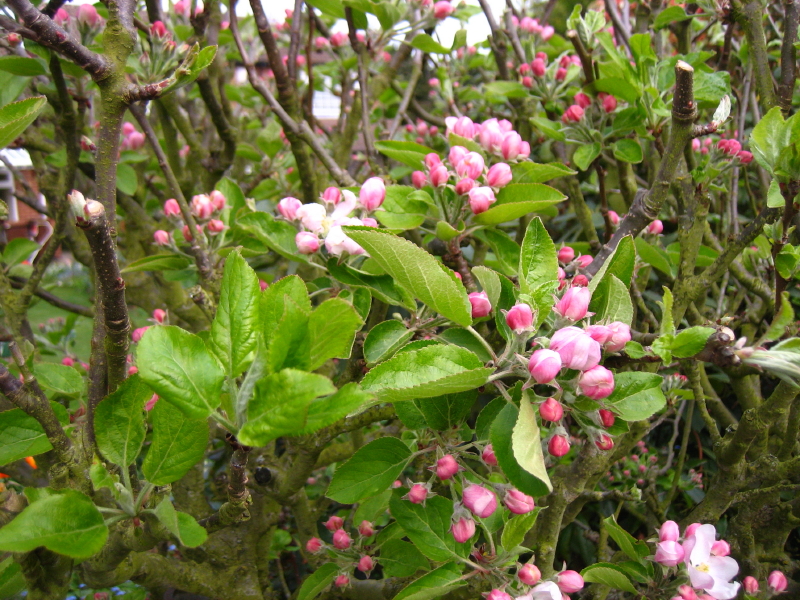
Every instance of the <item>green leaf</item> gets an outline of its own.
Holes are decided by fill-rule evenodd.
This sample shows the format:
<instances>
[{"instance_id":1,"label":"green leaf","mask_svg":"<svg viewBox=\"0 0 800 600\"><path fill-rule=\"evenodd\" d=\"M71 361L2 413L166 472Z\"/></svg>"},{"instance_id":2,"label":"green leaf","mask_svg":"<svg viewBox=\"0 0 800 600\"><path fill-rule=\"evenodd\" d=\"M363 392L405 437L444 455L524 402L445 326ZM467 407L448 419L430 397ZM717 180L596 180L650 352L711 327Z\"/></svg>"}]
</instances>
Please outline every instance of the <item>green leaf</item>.
<instances>
[{"instance_id":1,"label":"green leaf","mask_svg":"<svg viewBox=\"0 0 800 600\"><path fill-rule=\"evenodd\" d=\"M415 309L416 305L413 299L405 290L398 286L390 275L375 275L363 272L344 264L338 264L337 258L333 257L327 263L328 273L338 281L350 286L367 290L376 298L391 305L399 305L411 309Z\"/></svg>"},{"instance_id":2,"label":"green leaf","mask_svg":"<svg viewBox=\"0 0 800 600\"><path fill-rule=\"evenodd\" d=\"M36 242L23 237L14 239L9 242L2 254L2 259L5 264L10 267L25 261L31 254L39 249L39 244Z\"/></svg>"},{"instance_id":3,"label":"green leaf","mask_svg":"<svg viewBox=\"0 0 800 600\"><path fill-rule=\"evenodd\" d=\"M533 475L520 465L515 457L513 446L513 438L517 422L519 418L519 410L512 404L506 404L494 420L490 432L490 439L500 467L510 482L519 490L526 494L536 497L546 495L549 491L549 477L546 482L538 477ZM541 439L537 442L528 439L529 444L537 443L541 445ZM531 431L530 426L524 427L520 431Z\"/></svg>"},{"instance_id":4,"label":"green leaf","mask_svg":"<svg viewBox=\"0 0 800 600\"><path fill-rule=\"evenodd\" d=\"M99 552L108 537L108 529L101 514L90 499L82 493L68 489L46 495L37 501L33 502L10 522L0 529L0 550L20 553L31 551L42 546L53 552L77 559L85 559Z\"/></svg>"},{"instance_id":5,"label":"green leaf","mask_svg":"<svg viewBox=\"0 0 800 600\"><path fill-rule=\"evenodd\" d=\"M603 584L615 589L619 589L636 595L638 592L622 569L611 563L596 563L585 568L580 572L585 582ZM670 7L674 9L680 7Z\"/></svg>"},{"instance_id":6,"label":"green leaf","mask_svg":"<svg viewBox=\"0 0 800 600\"><path fill-rule=\"evenodd\" d=\"M502 285L500 281L500 276L494 271L481 265L472 268L472 274L476 277L489 298L492 307L497 307L499 302L502 290Z\"/></svg>"},{"instance_id":7,"label":"green leaf","mask_svg":"<svg viewBox=\"0 0 800 600\"><path fill-rule=\"evenodd\" d=\"M529 513L512 517L504 526L501 540L501 544L504 549L509 551L521 545L526 535L534 526L542 507L536 507Z\"/></svg>"},{"instance_id":8,"label":"green leaf","mask_svg":"<svg viewBox=\"0 0 800 600\"><path fill-rule=\"evenodd\" d=\"M673 298L671 290L665 286L663 288L663 302L658 303L662 309L660 332L661 335L669 334L670 335L675 333L675 326L672 312L673 302Z\"/></svg>"},{"instance_id":9,"label":"green leaf","mask_svg":"<svg viewBox=\"0 0 800 600\"><path fill-rule=\"evenodd\" d=\"M464 287L450 270L442 266L436 259L423 249L402 238L370 228L360 228L346 227L346 234L363 247L381 268L399 284L424 303L443 316L462 326L471 326L471 307Z\"/></svg>"},{"instance_id":10,"label":"green leaf","mask_svg":"<svg viewBox=\"0 0 800 600\"><path fill-rule=\"evenodd\" d=\"M193 548L201 545L207 540L207 531L189 514L182 512L176 511L170 499L166 496L156 507L153 512L169 532L173 534L182 545L189 548Z\"/></svg>"},{"instance_id":11,"label":"green leaf","mask_svg":"<svg viewBox=\"0 0 800 600\"><path fill-rule=\"evenodd\" d=\"M600 154L602 149L600 143L595 142L593 143L579 146L575 151L572 158L573 163L582 171L588 170L592 163Z\"/></svg>"},{"instance_id":12,"label":"green leaf","mask_svg":"<svg viewBox=\"0 0 800 600\"><path fill-rule=\"evenodd\" d=\"M307 0L307 4L320 10L323 14L336 19L345 19L345 13L341 0Z\"/></svg>"},{"instance_id":13,"label":"green leaf","mask_svg":"<svg viewBox=\"0 0 800 600\"><path fill-rule=\"evenodd\" d=\"M610 322L619 321L631 326L634 312L629 290L622 281L612 274L607 274L593 292L589 309L596 314L596 319Z\"/></svg>"},{"instance_id":14,"label":"green leaf","mask_svg":"<svg viewBox=\"0 0 800 600\"><path fill-rule=\"evenodd\" d=\"M473 353L484 363L486 363L492 360L492 356L487 350L481 341L479 334L473 333L466 329L454 327L443 330L439 335L439 339L451 344L467 349Z\"/></svg>"},{"instance_id":15,"label":"green leaf","mask_svg":"<svg viewBox=\"0 0 800 600\"><path fill-rule=\"evenodd\" d=\"M697 326L683 330L675 336L671 346L672 354L677 358L688 358L693 356L700 352L705 346L708 339L715 331L714 328Z\"/></svg>"},{"instance_id":16,"label":"green leaf","mask_svg":"<svg viewBox=\"0 0 800 600\"><path fill-rule=\"evenodd\" d=\"M184 414L170 403L159 400L151 412L153 427L152 441L142 465L142 471L146 479L155 485L165 485L179 480L198 462L204 458L206 448L208 444L209 430L207 420L186 418Z\"/></svg>"},{"instance_id":17,"label":"green leaf","mask_svg":"<svg viewBox=\"0 0 800 600\"><path fill-rule=\"evenodd\" d=\"M175 405L189 418L200 419L208 417L220 404L220 396L224 375L223 371L207 349L201 338L178 327L160 325L151 327L147 330L138 345L137 358L140 376L162 399Z\"/></svg>"},{"instance_id":18,"label":"green leaf","mask_svg":"<svg viewBox=\"0 0 800 600\"><path fill-rule=\"evenodd\" d=\"M530 91L520 83L516 81L505 81L498 80L487 83L484 87L484 91L485 95L490 102L504 102L508 99L513 98L525 98L530 95Z\"/></svg>"},{"instance_id":19,"label":"green leaf","mask_svg":"<svg viewBox=\"0 0 800 600\"><path fill-rule=\"evenodd\" d=\"M52 447L44 432L43 428L35 418L18 408L11 410L0 412L0 465L6 465L29 456L35 456L50 451ZM69 424L69 419L66 409L60 404L56 402L50 402L52 407L62 425Z\"/></svg>"},{"instance_id":20,"label":"green leaf","mask_svg":"<svg viewBox=\"0 0 800 600\"><path fill-rule=\"evenodd\" d=\"M434 150L423 145L414 142L394 141L377 141L375 144L375 149L382 154L398 162L415 169L421 169L424 164L424 159L427 154L435 152Z\"/></svg>"},{"instance_id":21,"label":"green leaf","mask_svg":"<svg viewBox=\"0 0 800 600\"><path fill-rule=\"evenodd\" d=\"M772 208L785 208L785 201L781 191L779 182L777 178L773 178L770 183L767 196L767 207Z\"/></svg>"},{"instance_id":22,"label":"green leaf","mask_svg":"<svg viewBox=\"0 0 800 600\"><path fill-rule=\"evenodd\" d=\"M11 598L25 589L26 583L20 565L15 562L13 557L10 556L0 563L0 598Z\"/></svg>"},{"instance_id":23,"label":"green leaf","mask_svg":"<svg viewBox=\"0 0 800 600\"><path fill-rule=\"evenodd\" d=\"M295 240L297 231L293 225L283 220L276 220L270 213L260 212L253 212L241 216L236 223L237 228L254 237L285 258L299 262L308 263L308 258L297 251Z\"/></svg>"},{"instance_id":24,"label":"green leaf","mask_svg":"<svg viewBox=\"0 0 800 600\"><path fill-rule=\"evenodd\" d=\"M14 75L31 77L35 76L46 75L47 71L40 59L12 55L0 56L0 71L8 72Z\"/></svg>"},{"instance_id":25,"label":"green leaf","mask_svg":"<svg viewBox=\"0 0 800 600\"><path fill-rule=\"evenodd\" d=\"M435 430L444 431L461 423L464 418L468 415L477 397L474 391L458 393L432 398L418 399L413 402L424 416L429 427Z\"/></svg>"},{"instance_id":26,"label":"green leaf","mask_svg":"<svg viewBox=\"0 0 800 600\"><path fill-rule=\"evenodd\" d=\"M125 468L134 462L140 451L146 435L146 429L144 419L144 405L152 395L152 390L146 386L139 376L135 374L123 382L119 388L100 402L97 406L95 414L95 427L98 449L105 458L119 466Z\"/></svg>"},{"instance_id":27,"label":"green leaf","mask_svg":"<svg viewBox=\"0 0 800 600\"><path fill-rule=\"evenodd\" d=\"M358 504L358 507L352 517L353 523L360 523L364 520L371 522L377 521L380 517L384 515L388 509L389 501L392 495L392 490L387 490L382 493L364 500Z\"/></svg>"},{"instance_id":28,"label":"green leaf","mask_svg":"<svg viewBox=\"0 0 800 600\"><path fill-rule=\"evenodd\" d=\"M558 200L550 201L537 201L513 202L502 204L496 204L488 210L475 216L473 219L476 223L483 225L494 225L511 221L532 213L538 213L556 217L557 212L553 205L561 201L566 197L562 196ZM525 185L542 185L540 184L522 184Z\"/></svg>"},{"instance_id":29,"label":"green leaf","mask_svg":"<svg viewBox=\"0 0 800 600\"><path fill-rule=\"evenodd\" d=\"M468 584L461 577L461 567L454 563L447 563L424 575L407 586L395 596L393 600L431 600Z\"/></svg>"},{"instance_id":30,"label":"green leaf","mask_svg":"<svg viewBox=\"0 0 800 600\"><path fill-rule=\"evenodd\" d=\"M71 396L80 396L84 391L85 386L83 378L74 368L58 364L41 362L35 364L34 372L39 384L46 390L56 395Z\"/></svg>"},{"instance_id":31,"label":"green leaf","mask_svg":"<svg viewBox=\"0 0 800 600\"><path fill-rule=\"evenodd\" d=\"M522 245L519 263L519 270L520 290L524 293L530 293L539 286L558 280L558 262L555 246L540 218L533 218L529 224Z\"/></svg>"},{"instance_id":32,"label":"green leaf","mask_svg":"<svg viewBox=\"0 0 800 600\"><path fill-rule=\"evenodd\" d=\"M641 372L615 373L615 390L605 401L624 421L638 421L646 419L663 408L666 404L666 399L661 389L662 377L656 374Z\"/></svg>"},{"instance_id":33,"label":"green leaf","mask_svg":"<svg viewBox=\"0 0 800 600\"><path fill-rule=\"evenodd\" d=\"M173 254L159 254L148 256L135 260L126 267L121 270L123 274L135 272L183 270L191 264L190 260L186 257Z\"/></svg>"},{"instance_id":34,"label":"green leaf","mask_svg":"<svg viewBox=\"0 0 800 600\"><path fill-rule=\"evenodd\" d=\"M753 129L750 136L750 147L755 160L768 171L772 173L781 153L790 143L791 128L785 126L785 122L780 107L774 107L763 116Z\"/></svg>"},{"instance_id":35,"label":"green leaf","mask_svg":"<svg viewBox=\"0 0 800 600\"><path fill-rule=\"evenodd\" d=\"M420 551L411 543L398 539L392 539L381 546L380 553L380 563L386 577L408 577L413 575L418 571L430 571L430 565L428 561Z\"/></svg>"},{"instance_id":36,"label":"green leaf","mask_svg":"<svg viewBox=\"0 0 800 600\"><path fill-rule=\"evenodd\" d=\"M330 298L317 307L310 316L308 325L311 344L310 349L310 371L318 368L331 358L349 358L357 331L361 328L364 322L351 304L344 300L337 298Z\"/></svg>"},{"instance_id":37,"label":"green leaf","mask_svg":"<svg viewBox=\"0 0 800 600\"><path fill-rule=\"evenodd\" d=\"M610 94L631 104L635 103L641 95L641 91L622 78L616 78L615 77L598 79L592 84L591 89L596 92L604 92Z\"/></svg>"},{"instance_id":38,"label":"green leaf","mask_svg":"<svg viewBox=\"0 0 800 600\"><path fill-rule=\"evenodd\" d=\"M261 309L264 332L267 339L274 337L276 329L286 310L287 297L295 303L303 312L310 313L311 309L311 303L305 282L296 274L283 278L272 284L262 295Z\"/></svg>"},{"instance_id":39,"label":"green leaf","mask_svg":"<svg viewBox=\"0 0 800 600\"><path fill-rule=\"evenodd\" d=\"M788 326L794 322L795 318L794 310L789 298L788 292L783 291L781 298L781 306L770 325L765 333L756 345L758 346L763 345L768 342L777 340L786 335Z\"/></svg>"},{"instance_id":40,"label":"green leaf","mask_svg":"<svg viewBox=\"0 0 800 600\"><path fill-rule=\"evenodd\" d=\"M476 237L486 242L492 250L496 258L492 267L509 277L516 277L518 273L518 268L520 256L520 245L506 233L496 229L485 229L476 232Z\"/></svg>"},{"instance_id":41,"label":"green leaf","mask_svg":"<svg viewBox=\"0 0 800 600\"><path fill-rule=\"evenodd\" d=\"M622 551L631 559L639 563L643 563L643 560L650 555L650 551L646 543L642 541L638 541L626 531L617 524L613 516L611 516L603 520L604 525L609 535L617 544Z\"/></svg>"},{"instance_id":42,"label":"green leaf","mask_svg":"<svg viewBox=\"0 0 800 600\"><path fill-rule=\"evenodd\" d=\"M707 72L702 70L696 69L694 75L694 85L695 99L698 104L710 105L710 109L716 107L724 96L731 94L730 85L730 75L726 72Z\"/></svg>"},{"instance_id":43,"label":"green leaf","mask_svg":"<svg viewBox=\"0 0 800 600\"><path fill-rule=\"evenodd\" d=\"M209 46L200 50L198 42L189 50L180 66L176 69L168 85L161 90L159 95L163 96L167 94L191 83L197 79L203 70L211 64L216 54L217 46Z\"/></svg>"},{"instance_id":44,"label":"green leaf","mask_svg":"<svg viewBox=\"0 0 800 600\"><path fill-rule=\"evenodd\" d=\"M643 161L643 152L641 146L635 139L624 138L615 142L613 148L614 157L625 162L637 164Z\"/></svg>"},{"instance_id":45,"label":"green leaf","mask_svg":"<svg viewBox=\"0 0 800 600\"><path fill-rule=\"evenodd\" d=\"M121 163L117 165L116 182L117 188L122 192L128 195L134 195L138 188L138 179L136 171L128 163Z\"/></svg>"},{"instance_id":46,"label":"green leaf","mask_svg":"<svg viewBox=\"0 0 800 600\"><path fill-rule=\"evenodd\" d=\"M679 6L670 6L660 12L654 21L653 25L655 30L658 31L674 23L692 19L694 15L688 15L683 7Z\"/></svg>"},{"instance_id":47,"label":"green leaf","mask_svg":"<svg viewBox=\"0 0 800 600\"><path fill-rule=\"evenodd\" d=\"M435 561L444 561L462 553L466 544L458 544L450 531L453 508L453 502L441 496L432 496L427 499L425 505L411 503L410 501L401 499L399 489L390 500L390 513L403 529L410 540L428 558Z\"/></svg>"},{"instance_id":48,"label":"green leaf","mask_svg":"<svg viewBox=\"0 0 800 600\"><path fill-rule=\"evenodd\" d=\"M479 441L489 440L491 427L496 417L505 407L507 403L503 398L499 397L490 401L480 412L476 421L475 428L476 439Z\"/></svg>"},{"instance_id":49,"label":"green leaf","mask_svg":"<svg viewBox=\"0 0 800 600\"><path fill-rule=\"evenodd\" d=\"M415 331L409 329L400 321L392 320L382 322L372 328L369 332L364 342L363 348L364 356L367 361L367 366L372 366L389 358L400 348L413 337Z\"/></svg>"},{"instance_id":50,"label":"green leaf","mask_svg":"<svg viewBox=\"0 0 800 600\"><path fill-rule=\"evenodd\" d=\"M427 53L444 54L450 54L451 50L443 46L437 42L429 35L425 33L420 33L415 36L411 42L411 46Z\"/></svg>"},{"instance_id":51,"label":"green leaf","mask_svg":"<svg viewBox=\"0 0 800 600\"><path fill-rule=\"evenodd\" d=\"M398 439L391 437L384 437L373 441L360 448L351 458L337 468L325 496L343 504L351 504L380 493L390 488L408 463L412 455L407 445Z\"/></svg>"},{"instance_id":52,"label":"green leaf","mask_svg":"<svg viewBox=\"0 0 800 600\"><path fill-rule=\"evenodd\" d=\"M395 413L400 420L408 429L412 430L427 429L428 425L424 415L415 401L409 402L399 402L394 405Z\"/></svg>"},{"instance_id":53,"label":"green leaf","mask_svg":"<svg viewBox=\"0 0 800 600\"><path fill-rule=\"evenodd\" d=\"M269 372L274 373L282 369L293 368L303 370L308 370L310 365L310 345L311 341L308 331L309 314L286 294L283 299L283 312L275 327L267 331L268 339L268 359L267 364ZM265 326L270 326L268 321Z\"/></svg>"},{"instance_id":54,"label":"green leaf","mask_svg":"<svg viewBox=\"0 0 800 600\"><path fill-rule=\"evenodd\" d=\"M644 239L640 237L635 239L635 248L638 255L641 260L669 276L674 276L674 268L666 251L661 248L649 243Z\"/></svg>"},{"instance_id":55,"label":"green leaf","mask_svg":"<svg viewBox=\"0 0 800 600\"><path fill-rule=\"evenodd\" d=\"M524 161L512 166L513 184L524 184L543 183L556 178L576 174L577 172L560 163L552 163L540 164L528 161Z\"/></svg>"},{"instance_id":56,"label":"green leaf","mask_svg":"<svg viewBox=\"0 0 800 600\"><path fill-rule=\"evenodd\" d=\"M625 236L619 243L612 254L593 278L590 282L589 287L590 291L594 293L606 274L610 274L615 276L625 285L626 289L630 286L635 265L636 256L635 245L631 236Z\"/></svg>"},{"instance_id":57,"label":"green leaf","mask_svg":"<svg viewBox=\"0 0 800 600\"><path fill-rule=\"evenodd\" d=\"M308 408L308 415L305 426L301 432L304 435L313 433L324 427L331 425L337 421L371 403L374 399L373 395L362 390L358 383L349 383L342 387L339 391L332 395L312 401Z\"/></svg>"},{"instance_id":58,"label":"green leaf","mask_svg":"<svg viewBox=\"0 0 800 600\"><path fill-rule=\"evenodd\" d=\"M324 376L291 369L284 369L263 379L256 384L254 396L250 402L247 411L248 419L237 436L242 443L253 446L264 446L276 438L287 435L297 435L305 428L309 406L315 398L335 393L336 389L330 380Z\"/></svg>"},{"instance_id":59,"label":"green leaf","mask_svg":"<svg viewBox=\"0 0 800 600\"><path fill-rule=\"evenodd\" d=\"M433 397L475 389L485 383L492 370L483 367L483 363L472 353L460 347L448 345L436 345L417 350L401 353L373 368L363 379L362 385L365 390L376 394L381 402L396 402L421 398Z\"/></svg>"},{"instance_id":60,"label":"green leaf","mask_svg":"<svg viewBox=\"0 0 800 600\"><path fill-rule=\"evenodd\" d=\"M257 275L237 250L228 255L225 264L219 301L209 337L209 347L227 372L228 377L233 378L238 377L247 367L248 355L255 349L258 335L261 329L260 316L260 300L261 294Z\"/></svg>"},{"instance_id":61,"label":"green leaf","mask_svg":"<svg viewBox=\"0 0 800 600\"><path fill-rule=\"evenodd\" d=\"M0 108L0 148L4 148L13 142L32 123L47 104L46 96L37 96L8 104Z\"/></svg>"},{"instance_id":62,"label":"green leaf","mask_svg":"<svg viewBox=\"0 0 800 600\"><path fill-rule=\"evenodd\" d=\"M297 600L313 600L333 582L334 576L339 572L339 567L336 563L328 562L315 569L311 573L304 581L297 594Z\"/></svg>"},{"instance_id":63,"label":"green leaf","mask_svg":"<svg viewBox=\"0 0 800 600\"><path fill-rule=\"evenodd\" d=\"M562 192L550 186L540 183L519 183L515 182L506 186L499 191L497 195L497 205L532 202L540 204L544 207L563 201L566 197Z\"/></svg>"},{"instance_id":64,"label":"green leaf","mask_svg":"<svg viewBox=\"0 0 800 600\"><path fill-rule=\"evenodd\" d=\"M527 389L522 394L517 421L513 429L512 438L512 449L515 460L520 467L532 475L541 482L539 495L545 495L553 490L545 465L541 442L540 432L535 413Z\"/></svg>"}]
</instances>

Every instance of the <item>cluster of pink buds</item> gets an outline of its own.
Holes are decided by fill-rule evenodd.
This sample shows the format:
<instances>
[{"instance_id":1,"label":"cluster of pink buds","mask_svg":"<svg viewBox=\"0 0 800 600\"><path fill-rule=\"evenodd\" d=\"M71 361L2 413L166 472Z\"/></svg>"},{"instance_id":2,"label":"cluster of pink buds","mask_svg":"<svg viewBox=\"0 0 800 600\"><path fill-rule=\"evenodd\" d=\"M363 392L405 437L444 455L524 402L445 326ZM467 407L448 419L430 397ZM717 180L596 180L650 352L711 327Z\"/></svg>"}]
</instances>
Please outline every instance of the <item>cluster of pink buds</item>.
<instances>
[{"instance_id":1,"label":"cluster of pink buds","mask_svg":"<svg viewBox=\"0 0 800 600\"><path fill-rule=\"evenodd\" d=\"M96 8L90 4L83 4L79 6L76 19L79 25L90 29L94 29L102 26L104 21L102 17L98 13Z\"/></svg>"},{"instance_id":2,"label":"cluster of pink buds","mask_svg":"<svg viewBox=\"0 0 800 600\"><path fill-rule=\"evenodd\" d=\"M585 584L581 575L573 570L564 570L556 574L551 580L541 581L541 572L534 564L528 563L520 567L517 572L517 578L525 587L525 594L519 596L514 600L555 600L568 599L567 594L575 593L583 589ZM500 589L493 589L486 596L486 600L512 600L512 596Z\"/></svg>"},{"instance_id":3,"label":"cluster of pink buds","mask_svg":"<svg viewBox=\"0 0 800 600\"><path fill-rule=\"evenodd\" d=\"M454 13L456 9L449 0L439 0L433 4L432 12L435 19L440 20L445 19L450 16Z\"/></svg>"},{"instance_id":4,"label":"cluster of pink buds","mask_svg":"<svg viewBox=\"0 0 800 600\"><path fill-rule=\"evenodd\" d=\"M205 230L201 224L197 224L197 233L202 235L204 231L210 236L214 236L224 231L226 227L223 221L217 218L225 208L227 200L222 192L215 190L208 194L195 195L190 204L190 211L196 220L204 223ZM176 199L168 199L164 204L163 209L164 215L169 219L179 224L182 217L180 206ZM168 246L172 244L172 238L166 230L157 230L154 234L154 244L161 246ZM182 229L183 239L190 242L193 238L193 234L188 225L184 224Z\"/></svg>"},{"instance_id":5,"label":"cluster of pink buds","mask_svg":"<svg viewBox=\"0 0 800 600\"><path fill-rule=\"evenodd\" d=\"M364 249L344 233L343 226L354 225L377 227L378 223L373 217L367 216L380 208L386 197L386 189L383 180L378 177L371 177L361 187L358 197L352 192L332 187L326 188L321 197L322 203L302 204L298 199L291 197L284 198L277 204L277 210L281 217L298 225L300 229L295 238L295 242L300 253L309 255L318 252L324 246L329 255L335 256L364 254ZM357 209L360 214L359 218L350 216Z\"/></svg>"},{"instance_id":6,"label":"cluster of pink buds","mask_svg":"<svg viewBox=\"0 0 800 600\"><path fill-rule=\"evenodd\" d=\"M439 134L439 128L434 125L430 126L424 121L418 119L416 124L406 124L406 130L409 134L416 135L415 141L420 144L424 143L427 136L433 137ZM439 79L433 78L428 82L432 87L438 87ZM432 82L436 82L436 86L434 86ZM423 184L417 188L422 187L426 184Z\"/></svg>"},{"instance_id":7,"label":"cluster of pink buds","mask_svg":"<svg viewBox=\"0 0 800 600\"><path fill-rule=\"evenodd\" d=\"M521 19L517 19L517 17L513 15L512 20L517 28L523 32L534 35L538 35L542 40L546 42L554 35L555 31L553 27L549 25L542 26L537 19L526 16Z\"/></svg>"},{"instance_id":8,"label":"cluster of pink buds","mask_svg":"<svg viewBox=\"0 0 800 600\"><path fill-rule=\"evenodd\" d=\"M122 126L122 134L123 138L120 144L120 150L140 150L145 144L146 139L144 134L136 130L135 126L129 122L124 122ZM85 7L89 5L81 5Z\"/></svg>"},{"instance_id":9,"label":"cluster of pink buds","mask_svg":"<svg viewBox=\"0 0 800 600\"><path fill-rule=\"evenodd\" d=\"M731 600L737 596L740 587L740 583L731 581L739 571L738 563L730 555L730 546L725 540L716 540L716 530L713 525L696 523L690 525L685 529L681 542L680 527L673 521L666 521L658 531L658 539L653 560L666 568L684 570L691 584L678 587L678 595L671 600L694 600L704 597L698 594L704 594L717 600ZM754 583L748 582L751 587Z\"/></svg>"},{"instance_id":10,"label":"cluster of pink buds","mask_svg":"<svg viewBox=\"0 0 800 600\"><path fill-rule=\"evenodd\" d=\"M191 17L191 0L178 0L173 7L175 14L187 19ZM195 16L202 14L203 10L202 3L198 2L195 9Z\"/></svg>"}]
</instances>

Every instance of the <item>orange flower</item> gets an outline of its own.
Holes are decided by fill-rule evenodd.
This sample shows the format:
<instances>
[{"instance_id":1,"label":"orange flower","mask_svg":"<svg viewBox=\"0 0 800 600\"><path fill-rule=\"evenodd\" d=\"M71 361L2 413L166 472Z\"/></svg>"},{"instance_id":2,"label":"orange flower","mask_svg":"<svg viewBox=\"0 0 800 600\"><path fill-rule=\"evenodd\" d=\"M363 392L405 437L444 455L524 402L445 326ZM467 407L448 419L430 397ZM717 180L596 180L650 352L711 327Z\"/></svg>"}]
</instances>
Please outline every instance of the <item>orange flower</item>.
<instances>
[{"instance_id":1,"label":"orange flower","mask_svg":"<svg viewBox=\"0 0 800 600\"><path fill-rule=\"evenodd\" d=\"M27 464L33 469L37 469L38 468L35 460L34 457L30 456L24 459Z\"/></svg>"}]
</instances>

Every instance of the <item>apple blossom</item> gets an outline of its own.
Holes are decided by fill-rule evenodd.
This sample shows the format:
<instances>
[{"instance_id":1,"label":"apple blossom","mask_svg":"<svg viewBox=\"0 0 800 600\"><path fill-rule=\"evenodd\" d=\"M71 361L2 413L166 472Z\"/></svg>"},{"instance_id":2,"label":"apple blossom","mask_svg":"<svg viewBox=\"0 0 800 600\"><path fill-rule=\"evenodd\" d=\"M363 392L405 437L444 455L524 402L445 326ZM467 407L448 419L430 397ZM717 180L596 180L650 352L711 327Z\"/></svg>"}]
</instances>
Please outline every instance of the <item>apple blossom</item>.
<instances>
[{"instance_id":1,"label":"apple blossom","mask_svg":"<svg viewBox=\"0 0 800 600\"><path fill-rule=\"evenodd\" d=\"M497 508L497 500L495 494L484 487L477 484L472 484L463 490L462 497L464 506L480 518L486 518L492 515Z\"/></svg>"},{"instance_id":2,"label":"apple blossom","mask_svg":"<svg viewBox=\"0 0 800 600\"><path fill-rule=\"evenodd\" d=\"M553 398L547 398L539 407L539 414L543 420L554 422L560 421L563 416L563 408L561 404Z\"/></svg>"},{"instance_id":3,"label":"apple blossom","mask_svg":"<svg viewBox=\"0 0 800 600\"><path fill-rule=\"evenodd\" d=\"M578 386L582 394L594 400L602 399L608 397L614 390L614 380L613 373L601 365L597 365L581 373L578 382Z\"/></svg>"},{"instance_id":4,"label":"apple blossom","mask_svg":"<svg viewBox=\"0 0 800 600\"><path fill-rule=\"evenodd\" d=\"M550 349L558 352L564 365L570 369L585 371L599 364L601 356L601 349L599 344L582 330L576 327L566 327L556 331L553 335L550 342Z\"/></svg>"}]
</instances>

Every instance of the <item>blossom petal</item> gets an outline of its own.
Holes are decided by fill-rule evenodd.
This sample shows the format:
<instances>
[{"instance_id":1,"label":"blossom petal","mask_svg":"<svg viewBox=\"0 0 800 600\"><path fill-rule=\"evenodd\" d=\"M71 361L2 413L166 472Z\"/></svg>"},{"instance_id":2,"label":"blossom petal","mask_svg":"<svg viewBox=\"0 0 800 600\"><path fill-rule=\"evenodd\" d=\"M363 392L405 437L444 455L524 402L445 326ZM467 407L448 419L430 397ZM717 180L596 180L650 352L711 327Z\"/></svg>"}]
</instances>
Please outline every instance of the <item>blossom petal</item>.
<instances>
[{"instance_id":1,"label":"blossom petal","mask_svg":"<svg viewBox=\"0 0 800 600\"><path fill-rule=\"evenodd\" d=\"M552 581L547 581L539 584L532 588L531 593L532 600L562 600L562 594L556 583Z\"/></svg>"},{"instance_id":2,"label":"blossom petal","mask_svg":"<svg viewBox=\"0 0 800 600\"><path fill-rule=\"evenodd\" d=\"M721 557L713 556L708 560L709 568L709 573L717 580L727 582L733 579L739 572L739 566L736 560L729 556Z\"/></svg>"},{"instance_id":3,"label":"blossom petal","mask_svg":"<svg viewBox=\"0 0 800 600\"><path fill-rule=\"evenodd\" d=\"M707 588L706 591L717 600L731 600L737 596L740 584L737 582L728 583L721 580L715 580L715 585L711 588Z\"/></svg>"},{"instance_id":4,"label":"blossom petal","mask_svg":"<svg viewBox=\"0 0 800 600\"><path fill-rule=\"evenodd\" d=\"M716 530L714 526L709 524L704 524L697 528L694 534L696 542L691 554L690 559L691 563L696 566L700 564L708 562L713 544L716 538Z\"/></svg>"},{"instance_id":5,"label":"blossom petal","mask_svg":"<svg viewBox=\"0 0 800 600\"><path fill-rule=\"evenodd\" d=\"M690 564L687 569L688 571L690 580L694 588L705 589L709 589L715 585L715 580L710 574L699 570Z\"/></svg>"}]
</instances>

